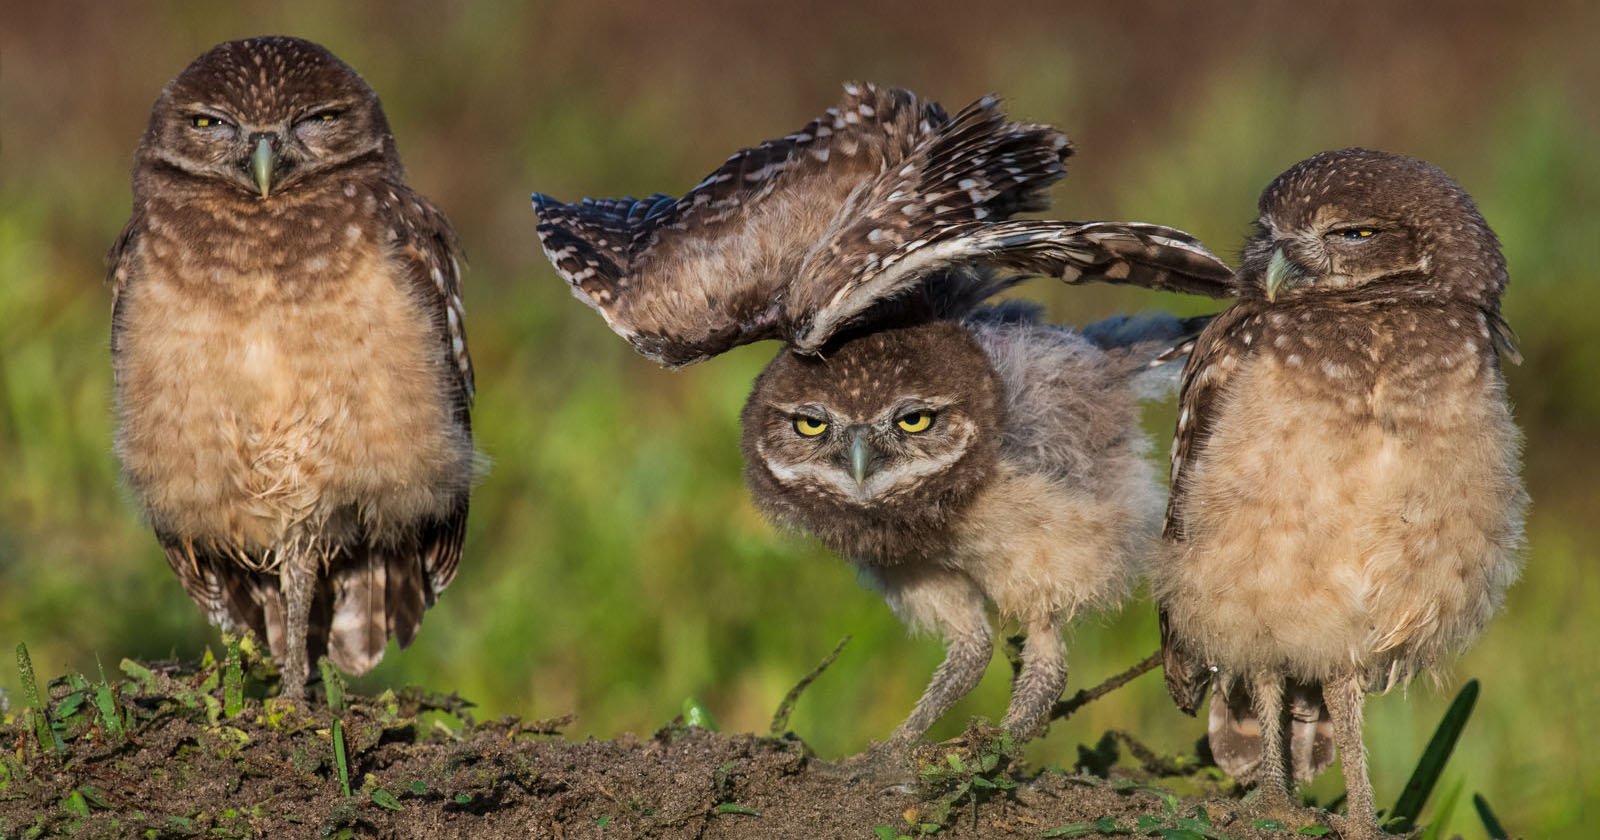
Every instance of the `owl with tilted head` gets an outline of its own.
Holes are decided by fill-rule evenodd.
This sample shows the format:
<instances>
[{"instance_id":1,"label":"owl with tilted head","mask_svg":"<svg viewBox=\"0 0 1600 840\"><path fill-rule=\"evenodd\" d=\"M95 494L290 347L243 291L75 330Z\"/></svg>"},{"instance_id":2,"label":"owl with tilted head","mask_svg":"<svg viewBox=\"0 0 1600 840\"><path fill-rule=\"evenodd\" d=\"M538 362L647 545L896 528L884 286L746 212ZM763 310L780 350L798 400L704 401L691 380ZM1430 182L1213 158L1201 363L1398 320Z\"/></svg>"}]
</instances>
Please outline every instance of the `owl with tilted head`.
<instances>
[{"instance_id":1,"label":"owl with tilted head","mask_svg":"<svg viewBox=\"0 0 1600 840\"><path fill-rule=\"evenodd\" d=\"M1039 732L1067 681L1062 627L1077 611L1116 604L1157 531L1161 490L1145 460L1136 384L1154 359L1198 330L1199 322L1162 316L1111 321L1080 331L1044 323L1035 307L987 302L1026 273L1215 293L1232 271L1181 230L1135 223L1007 220L1013 213L1045 208L1047 186L1062 177L1071 146L1054 128L1009 122L991 96L953 114L904 90L848 84L843 102L795 132L737 153L685 195L562 203L535 195L544 250L575 292L641 353L670 367L695 362L752 341L775 338L787 345L758 378L742 416L747 481L757 505L775 521L813 534L852 562L907 624L943 635L947 656L909 717L875 754L898 756L980 681L993 652L990 610L1027 631L1021 669L1003 725L1021 739Z\"/></svg>"},{"instance_id":2,"label":"owl with tilted head","mask_svg":"<svg viewBox=\"0 0 1600 840\"><path fill-rule=\"evenodd\" d=\"M157 97L133 170L133 214L110 253L118 456L128 483L187 593L215 625L254 633L268 643L288 697L302 694L311 661L324 653L343 670L363 674L380 660L390 637L409 645L427 608L453 579L461 555L474 461L469 415L474 376L465 341L458 240L442 212L406 185L393 137L376 93L359 74L321 46L292 37L260 37L220 44L195 60Z\"/></svg>"},{"instance_id":3,"label":"owl with tilted head","mask_svg":"<svg viewBox=\"0 0 1600 840\"><path fill-rule=\"evenodd\" d=\"M1219 765L1261 786L1267 806L1288 809L1291 780L1309 778L1342 752L1348 802L1343 837L1379 836L1362 737L1363 693L1386 691L1467 646L1486 625L1521 568L1526 496L1520 476L1520 438L1508 406L1500 360L1519 358L1499 307L1508 272L1495 236L1467 193L1435 165L1400 155L1357 148L1318 154L1290 168L1266 188L1235 284L1238 301L1203 330L1183 373L1165 546L1150 575L1161 613L1168 685L1180 707L1192 713L1211 686L1210 743Z\"/></svg>"}]
</instances>

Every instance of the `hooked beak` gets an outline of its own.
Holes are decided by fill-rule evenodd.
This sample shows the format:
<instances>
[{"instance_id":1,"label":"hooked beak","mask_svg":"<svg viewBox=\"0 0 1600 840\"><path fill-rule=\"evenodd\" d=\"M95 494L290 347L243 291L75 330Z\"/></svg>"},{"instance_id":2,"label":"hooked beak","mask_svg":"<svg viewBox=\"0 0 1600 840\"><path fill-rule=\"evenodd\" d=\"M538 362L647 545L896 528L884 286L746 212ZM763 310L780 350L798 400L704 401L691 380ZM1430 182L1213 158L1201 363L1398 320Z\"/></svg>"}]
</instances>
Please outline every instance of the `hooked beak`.
<instances>
[{"instance_id":1,"label":"hooked beak","mask_svg":"<svg viewBox=\"0 0 1600 840\"><path fill-rule=\"evenodd\" d=\"M1266 295L1269 302L1274 302L1281 290L1299 285L1307 276L1305 270L1286 256L1281 246L1274 249L1268 266L1266 278Z\"/></svg>"},{"instance_id":2,"label":"hooked beak","mask_svg":"<svg viewBox=\"0 0 1600 840\"><path fill-rule=\"evenodd\" d=\"M270 191L277 162L277 156L274 151L270 137L262 136L258 140L250 160L252 174L263 199L268 198Z\"/></svg>"},{"instance_id":3,"label":"hooked beak","mask_svg":"<svg viewBox=\"0 0 1600 840\"><path fill-rule=\"evenodd\" d=\"M867 429L857 429L851 432L850 457L851 471L859 490L863 489L870 472L873 451L871 445L866 441Z\"/></svg>"}]
</instances>

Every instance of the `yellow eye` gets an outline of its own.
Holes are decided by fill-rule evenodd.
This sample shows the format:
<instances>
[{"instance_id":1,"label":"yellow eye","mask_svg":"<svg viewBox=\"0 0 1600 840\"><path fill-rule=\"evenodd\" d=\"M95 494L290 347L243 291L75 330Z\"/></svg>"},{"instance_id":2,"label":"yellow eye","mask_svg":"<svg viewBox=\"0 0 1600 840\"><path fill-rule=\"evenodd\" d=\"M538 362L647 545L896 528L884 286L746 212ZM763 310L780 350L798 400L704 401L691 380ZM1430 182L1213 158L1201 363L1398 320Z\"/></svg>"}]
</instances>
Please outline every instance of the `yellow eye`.
<instances>
[{"instance_id":1,"label":"yellow eye","mask_svg":"<svg viewBox=\"0 0 1600 840\"><path fill-rule=\"evenodd\" d=\"M193 126L199 128L210 128L225 125L225 122L219 118L207 115L195 115L192 119Z\"/></svg>"},{"instance_id":2,"label":"yellow eye","mask_svg":"<svg viewBox=\"0 0 1600 840\"><path fill-rule=\"evenodd\" d=\"M337 112L327 111L329 112L322 112L315 117L320 121L325 123L335 121L338 117Z\"/></svg>"},{"instance_id":3,"label":"yellow eye","mask_svg":"<svg viewBox=\"0 0 1600 840\"><path fill-rule=\"evenodd\" d=\"M794 429L801 435L807 437L815 437L824 433L828 427L828 422L805 416L795 416L794 421Z\"/></svg>"},{"instance_id":4,"label":"yellow eye","mask_svg":"<svg viewBox=\"0 0 1600 840\"><path fill-rule=\"evenodd\" d=\"M902 415L897 421L898 428L908 433L915 434L927 430L932 424L934 417L933 411L919 410Z\"/></svg>"},{"instance_id":5,"label":"yellow eye","mask_svg":"<svg viewBox=\"0 0 1600 840\"><path fill-rule=\"evenodd\" d=\"M1368 228L1361 228L1343 231L1342 236L1347 240L1357 240L1370 238L1377 233L1376 229Z\"/></svg>"}]
</instances>

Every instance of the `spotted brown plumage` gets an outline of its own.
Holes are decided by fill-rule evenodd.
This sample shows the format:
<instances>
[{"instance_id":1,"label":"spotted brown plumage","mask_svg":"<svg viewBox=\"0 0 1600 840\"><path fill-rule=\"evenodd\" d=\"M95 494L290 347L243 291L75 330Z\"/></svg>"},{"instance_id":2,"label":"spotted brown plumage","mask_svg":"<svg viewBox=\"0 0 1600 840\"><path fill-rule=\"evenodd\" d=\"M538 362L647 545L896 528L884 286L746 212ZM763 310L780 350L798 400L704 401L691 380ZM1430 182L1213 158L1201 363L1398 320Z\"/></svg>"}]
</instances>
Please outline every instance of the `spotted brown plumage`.
<instances>
[{"instance_id":1,"label":"spotted brown plumage","mask_svg":"<svg viewBox=\"0 0 1600 840\"><path fill-rule=\"evenodd\" d=\"M124 474L186 591L213 624L262 636L281 668L285 695L300 695L312 659L325 652L343 670L362 674L378 662L390 637L409 645L428 606L455 576L461 553L474 460L469 415L474 385L464 330L459 242L441 211L405 184L396 148L377 96L360 76L320 46L294 38L266 37L223 43L200 57L161 92L134 162L132 217L108 255L113 293L112 348L117 400L117 450Z\"/></svg>"},{"instance_id":2,"label":"spotted brown plumage","mask_svg":"<svg viewBox=\"0 0 1600 840\"><path fill-rule=\"evenodd\" d=\"M1342 753L1349 801L1345 836L1378 836L1361 734L1362 692L1387 690L1468 645L1487 623L1520 569L1526 496L1519 475L1520 438L1506 402L1500 356L1515 358L1499 306L1508 275L1496 238L1468 195L1437 167L1400 155L1351 148L1316 155L1285 172L1262 193L1258 232L1247 241L1237 283L1240 300L1203 330L1184 371L1163 557L1152 570L1174 700L1192 712L1208 680L1218 689L1211 711L1211 744L1220 764L1237 775L1256 778L1270 802L1285 803L1292 777L1307 777Z\"/></svg>"},{"instance_id":3,"label":"spotted brown plumage","mask_svg":"<svg viewBox=\"0 0 1600 840\"><path fill-rule=\"evenodd\" d=\"M1008 221L1012 213L1043 208L1071 147L1056 129L1008 121L990 96L952 115L908 92L853 83L841 104L796 133L738 153L680 200L659 196L564 205L536 195L543 248L575 293L641 353L666 365L688 364L748 342L776 338L787 345L758 378L742 415L746 479L757 505L775 522L812 533L851 562L909 626L942 635L947 655L912 712L873 756L898 756L981 679L993 650L988 604L1026 630L1022 669L1002 724L1021 740L1040 732L1068 677L1061 629L1076 613L1116 604L1157 535L1161 491L1145 460L1138 405L1150 363L1204 322L1166 317L1119 319L1082 331L1043 323L1038 310L1021 304L985 305L1024 272L1226 294L1233 271L1183 231L1132 222Z\"/></svg>"},{"instance_id":4,"label":"spotted brown plumage","mask_svg":"<svg viewBox=\"0 0 1600 840\"><path fill-rule=\"evenodd\" d=\"M953 115L907 91L850 83L841 103L796 132L739 152L678 200L664 195L565 204L535 193L539 235L548 258L578 296L642 354L670 366L687 365L749 342L775 338L813 354L842 330L862 322L879 302L913 293L954 266L977 265L1065 277L1072 282L1103 280L1227 295L1232 270L1183 231L1138 223L1033 221L998 224L1014 213L1045 209L1048 186L1063 177L1071 147L1064 135L1050 127L1007 122L996 97L982 98Z\"/></svg>"}]
</instances>

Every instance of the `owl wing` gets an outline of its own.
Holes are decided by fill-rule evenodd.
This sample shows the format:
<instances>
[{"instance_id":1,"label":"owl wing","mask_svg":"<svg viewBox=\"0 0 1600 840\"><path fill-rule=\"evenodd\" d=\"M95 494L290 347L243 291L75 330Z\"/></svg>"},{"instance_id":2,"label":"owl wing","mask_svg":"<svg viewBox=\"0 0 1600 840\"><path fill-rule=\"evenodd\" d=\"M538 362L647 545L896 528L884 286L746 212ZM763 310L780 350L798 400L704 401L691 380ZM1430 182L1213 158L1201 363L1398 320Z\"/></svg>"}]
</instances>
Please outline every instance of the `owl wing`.
<instances>
[{"instance_id":1,"label":"owl wing","mask_svg":"<svg viewBox=\"0 0 1600 840\"><path fill-rule=\"evenodd\" d=\"M121 296L134 269L133 262L137 252L137 237L145 222L143 213L136 208L133 214L123 228L106 255L107 282L112 292L112 320L110 346L112 357L117 356L119 335L121 329L120 310Z\"/></svg>"},{"instance_id":2,"label":"owl wing","mask_svg":"<svg viewBox=\"0 0 1600 840\"><path fill-rule=\"evenodd\" d=\"M456 377L451 383L457 400L457 415L464 424L469 421L471 404L475 394L475 374L466 343L461 267L464 261L459 239L444 214L426 198L401 184L389 184L386 196L380 197L383 212L391 221L396 240L391 244L403 267L405 276L418 300L422 301L448 356L454 363Z\"/></svg>"},{"instance_id":3,"label":"owl wing","mask_svg":"<svg viewBox=\"0 0 1600 840\"><path fill-rule=\"evenodd\" d=\"M178 578L185 592L205 615L209 623L229 631L253 630L263 641L268 639L263 599L257 589L258 575L249 572L228 557L195 545L192 541L158 530L157 536L169 565Z\"/></svg>"},{"instance_id":4,"label":"owl wing","mask_svg":"<svg viewBox=\"0 0 1600 840\"><path fill-rule=\"evenodd\" d=\"M931 225L925 233L884 257L863 246L843 253L838 262L856 269L848 282L834 289L831 301L811 304L817 313L809 322L797 316L798 325L789 339L798 351L814 353L857 314L919 282L931 285L964 279L970 275L945 269L949 265L979 264L993 276L1021 273L1059 277L1072 284L1103 282L1220 297L1234 297L1233 269L1190 234L1164 226L1133 222L1028 220L1005 222L972 221L945 226ZM995 290L1006 285L1003 281L990 284ZM827 288L818 282L808 288Z\"/></svg>"},{"instance_id":5,"label":"owl wing","mask_svg":"<svg viewBox=\"0 0 1600 840\"><path fill-rule=\"evenodd\" d=\"M1192 466L1208 441L1214 424L1216 403L1239 364L1252 353L1252 345L1241 338L1240 329L1258 310L1253 303L1239 303L1216 316L1197 337L1183 371L1179 395L1179 414L1171 455L1171 485L1163 531L1164 540L1181 543L1186 537L1184 526L1186 492ZM1193 715L1204 698L1210 681L1209 667L1192 652L1186 649L1171 629L1167 615L1163 609L1158 613L1165 678L1169 693L1182 711Z\"/></svg>"},{"instance_id":6,"label":"owl wing","mask_svg":"<svg viewBox=\"0 0 1600 840\"><path fill-rule=\"evenodd\" d=\"M470 434L470 412L475 393L475 376L466 341L461 269L463 260L459 240L444 214L424 197L399 184L389 186L387 209L399 237L393 246L417 299L423 301L437 336L453 365L449 385L454 398L457 422ZM419 579L411 586L424 592L426 597L405 599L407 603L416 603L415 622L399 621L402 625L420 622L421 610L454 579L461 556L468 506L465 494L445 517L424 526L419 547L422 572L428 577L425 588ZM413 631L390 629L405 640ZM388 586L393 589L398 583L390 579Z\"/></svg>"},{"instance_id":7,"label":"owl wing","mask_svg":"<svg viewBox=\"0 0 1600 840\"><path fill-rule=\"evenodd\" d=\"M937 246L962 225L1044 206L1044 188L1064 175L1062 161L1071 151L1065 137L1051 129L1005 122L997 100L985 97L954 116L907 91L852 83L841 103L796 132L737 153L680 199L657 196L562 204L536 194L540 237L548 257L575 292L641 353L666 365L686 365L754 340L805 337L818 343L877 301L913 285L922 274L947 264Z\"/></svg>"}]
</instances>

